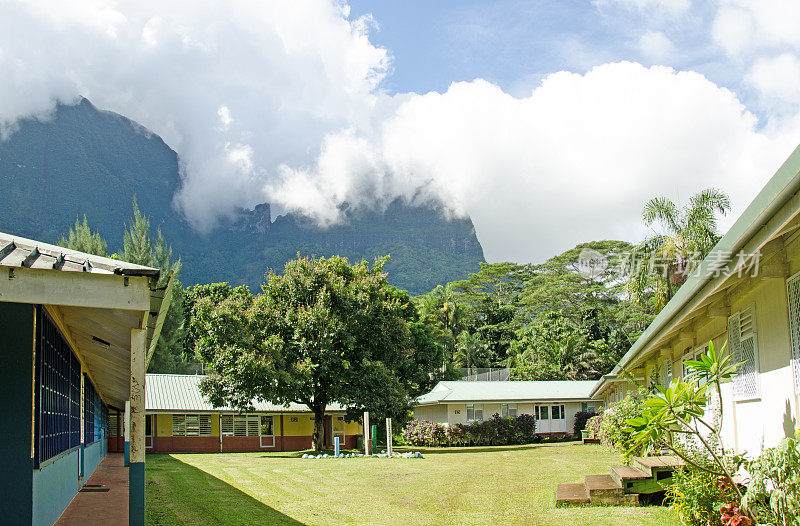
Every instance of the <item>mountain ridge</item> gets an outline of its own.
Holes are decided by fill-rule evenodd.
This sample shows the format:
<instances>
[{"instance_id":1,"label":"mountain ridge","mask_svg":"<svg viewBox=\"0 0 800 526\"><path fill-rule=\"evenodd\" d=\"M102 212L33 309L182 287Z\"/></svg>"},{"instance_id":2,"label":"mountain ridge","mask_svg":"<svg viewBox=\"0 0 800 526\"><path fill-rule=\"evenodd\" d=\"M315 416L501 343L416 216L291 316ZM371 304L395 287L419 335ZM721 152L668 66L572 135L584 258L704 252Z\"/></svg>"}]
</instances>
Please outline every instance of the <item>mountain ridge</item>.
<instances>
[{"instance_id":1,"label":"mountain ridge","mask_svg":"<svg viewBox=\"0 0 800 526\"><path fill-rule=\"evenodd\" d=\"M54 244L84 213L93 229L99 231L114 250L120 246L125 223L130 221L134 195L142 212L149 216L153 230L158 227L184 264L180 279L186 284L226 281L236 284L244 283L256 290L269 269L280 272L285 262L299 254L321 256L342 255L354 260L392 256L385 267L392 283L413 293L424 293L437 285L465 277L485 259L470 218L445 220L441 205L410 206L397 200L381 211L365 209L344 212L344 222L322 229L307 217L292 212L272 219L270 203L257 204L253 209L242 209L209 233L196 232L173 206L173 199L181 184L178 155L156 134L122 115L98 109L85 98L73 105L58 104L49 119L22 119L15 132L0 143L0 182L7 191L0 193L0 230Z\"/></svg>"}]
</instances>

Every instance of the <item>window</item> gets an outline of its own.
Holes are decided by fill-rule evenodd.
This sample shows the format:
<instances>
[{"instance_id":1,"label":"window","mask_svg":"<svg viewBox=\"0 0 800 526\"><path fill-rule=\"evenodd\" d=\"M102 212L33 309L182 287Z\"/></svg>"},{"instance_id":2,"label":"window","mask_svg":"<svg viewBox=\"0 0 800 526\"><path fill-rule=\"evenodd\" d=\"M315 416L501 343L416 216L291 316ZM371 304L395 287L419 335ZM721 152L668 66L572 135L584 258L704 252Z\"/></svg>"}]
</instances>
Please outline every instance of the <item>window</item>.
<instances>
[{"instance_id":1,"label":"window","mask_svg":"<svg viewBox=\"0 0 800 526\"><path fill-rule=\"evenodd\" d=\"M225 415L221 415L221 430L223 436L259 436L260 425L262 424L259 419L259 415L244 415L240 414L234 415L229 414ZM273 425L271 422L269 425L271 430Z\"/></svg>"},{"instance_id":2,"label":"window","mask_svg":"<svg viewBox=\"0 0 800 526\"><path fill-rule=\"evenodd\" d=\"M789 324L792 366L794 377L795 392L800 394L800 272L787 279L787 293L789 317Z\"/></svg>"},{"instance_id":3,"label":"window","mask_svg":"<svg viewBox=\"0 0 800 526\"><path fill-rule=\"evenodd\" d=\"M39 463L79 445L81 436L81 364L56 326L44 309L40 307L37 311L38 332L36 340L35 417L35 431L38 439L35 443L35 465L39 468Z\"/></svg>"},{"instance_id":4,"label":"window","mask_svg":"<svg viewBox=\"0 0 800 526\"><path fill-rule=\"evenodd\" d=\"M759 362L755 313L754 305L751 305L729 317L728 324L728 343L733 363L743 362L733 379L733 387L734 397L737 401L760 398Z\"/></svg>"},{"instance_id":5,"label":"window","mask_svg":"<svg viewBox=\"0 0 800 526\"><path fill-rule=\"evenodd\" d=\"M594 412L595 410L595 403L583 402L581 404L581 411L584 412Z\"/></svg>"},{"instance_id":6,"label":"window","mask_svg":"<svg viewBox=\"0 0 800 526\"><path fill-rule=\"evenodd\" d=\"M113 413L109 415L108 425L109 429L109 436L118 436L118 417L116 413Z\"/></svg>"},{"instance_id":7,"label":"window","mask_svg":"<svg viewBox=\"0 0 800 526\"><path fill-rule=\"evenodd\" d=\"M172 414L172 420L173 436L211 436L211 415L205 414Z\"/></svg>"},{"instance_id":8,"label":"window","mask_svg":"<svg viewBox=\"0 0 800 526\"><path fill-rule=\"evenodd\" d=\"M273 416L263 415L261 417L261 436L274 436L273 425Z\"/></svg>"},{"instance_id":9,"label":"window","mask_svg":"<svg viewBox=\"0 0 800 526\"><path fill-rule=\"evenodd\" d=\"M565 417L564 412L564 406L562 405L553 405L552 408L551 418L555 420L558 419L562 419Z\"/></svg>"},{"instance_id":10,"label":"window","mask_svg":"<svg viewBox=\"0 0 800 526\"><path fill-rule=\"evenodd\" d=\"M483 404L467 404L466 407L467 417L467 421L483 421Z\"/></svg>"},{"instance_id":11,"label":"window","mask_svg":"<svg viewBox=\"0 0 800 526\"><path fill-rule=\"evenodd\" d=\"M535 420L549 420L549 410L548 406L535 406Z\"/></svg>"},{"instance_id":12,"label":"window","mask_svg":"<svg viewBox=\"0 0 800 526\"><path fill-rule=\"evenodd\" d=\"M501 404L501 417L506 418L517 418L517 404L508 403L506 404Z\"/></svg>"}]
</instances>

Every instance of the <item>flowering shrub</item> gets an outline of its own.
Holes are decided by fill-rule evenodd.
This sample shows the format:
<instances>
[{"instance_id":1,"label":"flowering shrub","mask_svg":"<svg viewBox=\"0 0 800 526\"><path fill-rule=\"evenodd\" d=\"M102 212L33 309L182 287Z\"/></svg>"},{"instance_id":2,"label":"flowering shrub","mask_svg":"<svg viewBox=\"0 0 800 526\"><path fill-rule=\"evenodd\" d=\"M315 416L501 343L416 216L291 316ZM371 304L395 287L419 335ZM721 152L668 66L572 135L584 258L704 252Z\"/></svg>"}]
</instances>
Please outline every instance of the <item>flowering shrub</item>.
<instances>
[{"instance_id":1,"label":"flowering shrub","mask_svg":"<svg viewBox=\"0 0 800 526\"><path fill-rule=\"evenodd\" d=\"M723 506L720 510L721 515L720 520L722 526L752 526L753 522L749 517L744 514L738 503L730 503Z\"/></svg>"},{"instance_id":2,"label":"flowering shrub","mask_svg":"<svg viewBox=\"0 0 800 526\"><path fill-rule=\"evenodd\" d=\"M589 437L593 439L599 439L601 426L604 418L603 413L597 415L588 419L586 423L586 429L589 430Z\"/></svg>"},{"instance_id":3,"label":"flowering shrub","mask_svg":"<svg viewBox=\"0 0 800 526\"><path fill-rule=\"evenodd\" d=\"M642 416L645 401L649 395L648 390L640 389L639 391L629 392L624 399L611 405L604 412L604 417L600 426L599 436L601 443L607 447L618 450L622 455L624 463L628 464L632 456L641 456L645 451L646 447L630 447L628 443L635 434L628 425L628 421Z\"/></svg>"},{"instance_id":4,"label":"flowering shrub","mask_svg":"<svg viewBox=\"0 0 800 526\"><path fill-rule=\"evenodd\" d=\"M448 427L442 424L419 420L413 420L404 428L402 435L407 444L417 446L429 446L502 445L523 444L533 442L535 438L535 418L531 415L523 414L513 418L503 418L496 414L491 419L465 424L456 424Z\"/></svg>"}]
</instances>

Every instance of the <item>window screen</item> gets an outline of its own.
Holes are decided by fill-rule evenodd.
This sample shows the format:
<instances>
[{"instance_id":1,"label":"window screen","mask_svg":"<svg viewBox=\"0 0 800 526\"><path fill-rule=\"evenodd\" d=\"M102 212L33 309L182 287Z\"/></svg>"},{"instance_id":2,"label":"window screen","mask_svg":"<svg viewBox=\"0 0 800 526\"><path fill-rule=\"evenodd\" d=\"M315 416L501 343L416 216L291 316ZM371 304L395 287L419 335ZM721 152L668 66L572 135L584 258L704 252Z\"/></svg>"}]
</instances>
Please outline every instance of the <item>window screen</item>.
<instances>
[{"instance_id":1,"label":"window screen","mask_svg":"<svg viewBox=\"0 0 800 526\"><path fill-rule=\"evenodd\" d=\"M787 290L791 355L792 365L794 377L795 392L800 394L800 272L791 277L787 282Z\"/></svg>"},{"instance_id":2,"label":"window screen","mask_svg":"<svg viewBox=\"0 0 800 526\"><path fill-rule=\"evenodd\" d=\"M36 342L36 373L35 430L37 436L35 458L37 464L80 444L80 398L81 365L55 324L42 307L37 310L38 332Z\"/></svg>"},{"instance_id":3,"label":"window screen","mask_svg":"<svg viewBox=\"0 0 800 526\"><path fill-rule=\"evenodd\" d=\"M746 400L760 397L760 387L757 338L754 306L750 305L730 317L728 323L728 342L732 359L736 363L741 363L733 380L733 387L735 400Z\"/></svg>"}]
</instances>

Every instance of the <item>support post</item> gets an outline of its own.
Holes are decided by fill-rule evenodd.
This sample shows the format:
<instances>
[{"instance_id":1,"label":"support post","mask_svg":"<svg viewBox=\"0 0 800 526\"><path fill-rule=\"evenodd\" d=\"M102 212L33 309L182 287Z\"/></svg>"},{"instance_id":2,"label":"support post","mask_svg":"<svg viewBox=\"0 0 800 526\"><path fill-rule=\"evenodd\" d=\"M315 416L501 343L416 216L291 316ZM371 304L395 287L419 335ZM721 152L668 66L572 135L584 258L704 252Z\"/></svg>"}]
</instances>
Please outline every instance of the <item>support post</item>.
<instances>
[{"instance_id":1,"label":"support post","mask_svg":"<svg viewBox=\"0 0 800 526\"><path fill-rule=\"evenodd\" d=\"M146 341L146 329L132 329L131 334L130 391L130 454L129 477L129 526L144 526L145 521L145 377L147 356Z\"/></svg>"},{"instance_id":2,"label":"support post","mask_svg":"<svg viewBox=\"0 0 800 526\"><path fill-rule=\"evenodd\" d=\"M338 458L338 457L340 453L340 437L336 436L335 438L334 436L334 456Z\"/></svg>"},{"instance_id":3,"label":"support post","mask_svg":"<svg viewBox=\"0 0 800 526\"><path fill-rule=\"evenodd\" d=\"M123 418L123 452L124 466L129 466L130 452L130 401L126 401L125 406Z\"/></svg>"},{"instance_id":4,"label":"support post","mask_svg":"<svg viewBox=\"0 0 800 526\"><path fill-rule=\"evenodd\" d=\"M391 418L386 418L387 445L387 456L390 457L392 456L392 423Z\"/></svg>"},{"instance_id":5,"label":"support post","mask_svg":"<svg viewBox=\"0 0 800 526\"><path fill-rule=\"evenodd\" d=\"M363 418L363 434L364 440L365 456L370 456L372 452L372 443L371 438L369 433L370 429L369 422L369 412L365 411Z\"/></svg>"}]
</instances>

